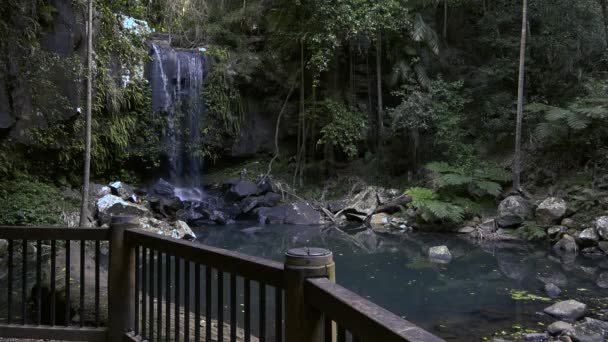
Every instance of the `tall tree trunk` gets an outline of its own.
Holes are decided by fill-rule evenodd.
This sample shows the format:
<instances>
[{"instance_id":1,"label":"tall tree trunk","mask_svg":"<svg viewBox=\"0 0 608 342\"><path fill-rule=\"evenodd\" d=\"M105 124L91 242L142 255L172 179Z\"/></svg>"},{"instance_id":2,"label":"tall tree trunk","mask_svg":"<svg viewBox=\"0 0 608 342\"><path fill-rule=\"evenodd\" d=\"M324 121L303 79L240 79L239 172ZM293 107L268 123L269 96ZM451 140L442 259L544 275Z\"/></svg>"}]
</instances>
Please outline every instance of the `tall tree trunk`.
<instances>
[{"instance_id":1,"label":"tall tree trunk","mask_svg":"<svg viewBox=\"0 0 608 342\"><path fill-rule=\"evenodd\" d=\"M378 160L380 160L380 156L382 143L383 133L383 108L382 85L382 71L381 67L382 59L382 33L378 31L378 35L376 45L376 59L377 93L377 107L378 105L377 114L377 135L376 139L377 147Z\"/></svg>"},{"instance_id":2,"label":"tall tree trunk","mask_svg":"<svg viewBox=\"0 0 608 342\"><path fill-rule=\"evenodd\" d=\"M80 215L80 220L79 224L81 227L88 226L87 218L88 214L88 206L89 190L90 174L91 152L91 131L92 109L92 75L93 63L92 59L93 51L93 13L93 0L88 0L88 13L87 36L87 99L85 125L85 146L84 169L81 210Z\"/></svg>"},{"instance_id":3,"label":"tall tree trunk","mask_svg":"<svg viewBox=\"0 0 608 342\"><path fill-rule=\"evenodd\" d=\"M448 0L444 0L444 4L443 23L443 38L446 43L447 41L447 35L448 17Z\"/></svg>"},{"instance_id":4,"label":"tall tree trunk","mask_svg":"<svg viewBox=\"0 0 608 342\"><path fill-rule=\"evenodd\" d=\"M524 86L525 80L524 76L525 68L526 44L527 32L527 0L523 0L522 13L522 26L520 50L519 77L518 78L518 95L517 110L516 127L515 150L513 166L513 187L515 191L519 191L521 188L522 154L521 148L523 112L524 90Z\"/></svg>"},{"instance_id":5,"label":"tall tree trunk","mask_svg":"<svg viewBox=\"0 0 608 342\"><path fill-rule=\"evenodd\" d=\"M602 13L603 17L605 32L605 36L607 47L608 45L608 0L598 0L602 9Z\"/></svg>"}]
</instances>

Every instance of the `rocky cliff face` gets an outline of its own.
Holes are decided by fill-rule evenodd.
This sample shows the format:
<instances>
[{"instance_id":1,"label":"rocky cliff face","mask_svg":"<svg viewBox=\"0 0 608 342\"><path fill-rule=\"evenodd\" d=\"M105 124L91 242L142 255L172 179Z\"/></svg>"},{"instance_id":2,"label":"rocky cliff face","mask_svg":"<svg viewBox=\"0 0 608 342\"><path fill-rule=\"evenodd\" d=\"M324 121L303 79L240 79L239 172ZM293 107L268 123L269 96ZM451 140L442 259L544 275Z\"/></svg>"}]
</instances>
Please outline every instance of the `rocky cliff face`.
<instances>
[{"instance_id":1,"label":"rocky cliff face","mask_svg":"<svg viewBox=\"0 0 608 342\"><path fill-rule=\"evenodd\" d=\"M71 1L61 0L51 0L47 6L51 9L52 16L44 16L45 20L40 19L40 31L37 39L41 49L36 53L16 43L18 38L14 34L11 42L3 46L2 56L4 60L0 64L0 132L13 138L22 143L28 143L24 130L33 127L43 127L57 120L66 120L77 114L76 108L80 106L77 80L67 76L72 74L74 68L70 61L82 59L85 52L85 21L82 12L77 10ZM30 27L24 27L21 16L11 15L8 24L12 33L24 32ZM40 112L36 108L52 108L57 107L52 118ZM31 70L31 66L42 68L41 62L42 55L53 63L44 66L45 70Z\"/></svg>"}]
</instances>

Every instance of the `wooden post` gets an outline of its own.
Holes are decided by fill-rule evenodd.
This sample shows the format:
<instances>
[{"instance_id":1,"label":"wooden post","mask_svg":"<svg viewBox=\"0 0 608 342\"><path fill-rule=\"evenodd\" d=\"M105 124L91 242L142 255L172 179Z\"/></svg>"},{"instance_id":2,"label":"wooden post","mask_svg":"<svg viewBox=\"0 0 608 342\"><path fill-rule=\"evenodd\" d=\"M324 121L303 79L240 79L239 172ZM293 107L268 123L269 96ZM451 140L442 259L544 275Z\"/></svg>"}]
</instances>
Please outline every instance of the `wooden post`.
<instances>
[{"instance_id":1,"label":"wooden post","mask_svg":"<svg viewBox=\"0 0 608 342\"><path fill-rule=\"evenodd\" d=\"M124 235L125 230L129 228L137 228L139 223L136 217L132 216L117 216L112 218L110 226L110 250L108 280L108 330L107 341L122 341L126 333L133 330L134 324L135 266L135 258L134 249L129 247L125 242Z\"/></svg>"},{"instance_id":2,"label":"wooden post","mask_svg":"<svg viewBox=\"0 0 608 342\"><path fill-rule=\"evenodd\" d=\"M289 250L286 254L286 259L284 264L285 276L285 340L291 342L320 342L324 341L324 317L322 313L313 307L307 304L304 297L304 284L307 278L329 278L331 282L335 282L335 265L333 261L333 255L331 251L319 248L297 248Z\"/></svg>"}]
</instances>

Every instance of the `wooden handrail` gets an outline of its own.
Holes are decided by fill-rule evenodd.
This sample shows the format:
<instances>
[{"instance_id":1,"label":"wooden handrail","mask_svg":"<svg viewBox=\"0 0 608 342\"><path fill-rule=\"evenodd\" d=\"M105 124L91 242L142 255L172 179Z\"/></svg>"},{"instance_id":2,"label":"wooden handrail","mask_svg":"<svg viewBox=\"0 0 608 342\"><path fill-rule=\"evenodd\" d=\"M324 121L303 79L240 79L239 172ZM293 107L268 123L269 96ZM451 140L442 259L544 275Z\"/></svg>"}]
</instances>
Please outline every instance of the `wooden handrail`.
<instances>
[{"instance_id":1,"label":"wooden handrail","mask_svg":"<svg viewBox=\"0 0 608 342\"><path fill-rule=\"evenodd\" d=\"M251 256L219 248L208 246L193 242L171 238L139 229L130 229L125 232L127 243L133 246L138 245L185 259L189 261L212 267L220 270L224 272L233 273L251 280L256 281L278 288L283 289L283 273L284 269L283 264L265 259Z\"/></svg>"},{"instance_id":2,"label":"wooden handrail","mask_svg":"<svg viewBox=\"0 0 608 342\"><path fill-rule=\"evenodd\" d=\"M109 228L78 228L56 227L31 227L9 226L0 226L0 237L3 239L8 239L19 240L23 239L30 240L76 240L99 241L104 241L109 239Z\"/></svg>"},{"instance_id":3,"label":"wooden handrail","mask_svg":"<svg viewBox=\"0 0 608 342\"><path fill-rule=\"evenodd\" d=\"M327 278L308 279L304 287L304 300L309 304L328 315L331 319L336 321L343 327L367 341L400 342L408 341L413 342L446 342L441 339L379 306L361 297L339 285L333 283Z\"/></svg>"}]
</instances>

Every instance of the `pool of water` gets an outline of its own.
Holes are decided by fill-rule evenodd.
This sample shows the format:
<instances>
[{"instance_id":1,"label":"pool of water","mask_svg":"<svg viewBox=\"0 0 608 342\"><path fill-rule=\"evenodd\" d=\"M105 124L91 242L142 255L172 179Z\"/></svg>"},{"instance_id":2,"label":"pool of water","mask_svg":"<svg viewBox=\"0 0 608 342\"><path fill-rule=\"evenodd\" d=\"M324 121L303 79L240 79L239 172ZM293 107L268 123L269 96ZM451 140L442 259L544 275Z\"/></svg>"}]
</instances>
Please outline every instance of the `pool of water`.
<instances>
[{"instance_id":1,"label":"pool of water","mask_svg":"<svg viewBox=\"0 0 608 342\"><path fill-rule=\"evenodd\" d=\"M254 224L239 223L238 225L223 227L200 227L195 229L200 243L283 262L283 254L290 248L303 246L322 247L333 250L338 283L449 341L478 341L497 332L509 334L525 329L543 331L545 325L554 321L539 312L555 300L529 299L528 293L544 297L542 278L549 278L563 290L562 299L578 299L588 304L596 313L607 308L608 291L595 286L596 275L608 269L606 260L589 260L581 258L564 263L550 253L550 247L523 243L485 242L480 244L453 234L433 234L413 233L398 235L378 235L368 230L354 229L345 231L335 228L271 225L261 226ZM430 263L425 252L434 245L448 245L454 258L451 263L443 265ZM513 299L513 291L527 291L519 294L525 299Z\"/></svg>"}]
</instances>

